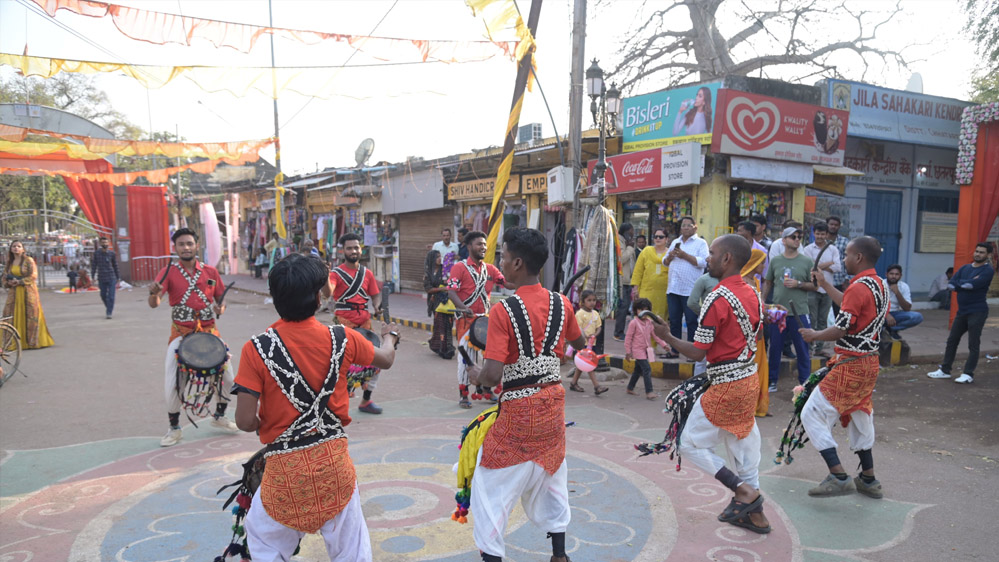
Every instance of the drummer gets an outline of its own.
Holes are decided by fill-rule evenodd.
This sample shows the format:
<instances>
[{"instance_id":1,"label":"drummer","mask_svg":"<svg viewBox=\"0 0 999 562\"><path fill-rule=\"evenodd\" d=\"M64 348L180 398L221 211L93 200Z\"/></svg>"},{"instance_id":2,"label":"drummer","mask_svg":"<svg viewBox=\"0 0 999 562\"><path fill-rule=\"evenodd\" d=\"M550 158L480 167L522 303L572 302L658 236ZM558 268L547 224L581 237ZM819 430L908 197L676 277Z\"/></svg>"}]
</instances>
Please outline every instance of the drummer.
<instances>
[{"instance_id":1,"label":"drummer","mask_svg":"<svg viewBox=\"0 0 999 562\"><path fill-rule=\"evenodd\" d=\"M464 237L464 243L469 252L468 258L455 263L452 267L447 284L449 297L455 307L455 328L459 346L464 346L463 337L468 331L476 316L485 314L489 303L489 296L496 283L508 289L515 289L513 285L508 284L502 273L492 264L483 263L487 248L487 235L480 231L471 231ZM461 408L471 408L467 367L463 359L459 356L457 373ZM464 347L474 361L478 360L478 352ZM485 399L492 399L492 389L486 388L484 394Z\"/></svg>"},{"instance_id":2,"label":"drummer","mask_svg":"<svg viewBox=\"0 0 999 562\"><path fill-rule=\"evenodd\" d=\"M348 233L341 236L338 241L343 249L345 263L333 268L329 276L334 302L334 312L336 323L349 328L361 328L371 331L372 323L372 315L368 308L370 303L377 315L381 310L381 294L373 273L368 269L358 263L361 256L361 239L357 234ZM362 412L373 414L381 414L383 409L372 401L371 396L377 382L377 375L365 383L362 401L358 409ZM331 296L329 286L323 289L324 298Z\"/></svg>"},{"instance_id":3,"label":"drummer","mask_svg":"<svg viewBox=\"0 0 999 562\"><path fill-rule=\"evenodd\" d=\"M220 276L216 268L198 261L199 242L197 234L189 228L180 228L171 237L175 254L179 256L179 265L171 264L157 273L156 279L149 287L148 305L152 308L159 307L163 292L168 294L172 319L170 336L165 358L165 390L169 429L159 443L163 448L178 444L183 437L179 421L181 401L178 391L178 365L176 353L184 336L196 332L205 332L219 336L214 320L226 310L222 298L225 289ZM235 433L238 429L233 421L225 417L231 387L234 379L231 364L227 364L223 374L222 392L217 399L216 411L211 422L211 426Z\"/></svg>"}]
</instances>

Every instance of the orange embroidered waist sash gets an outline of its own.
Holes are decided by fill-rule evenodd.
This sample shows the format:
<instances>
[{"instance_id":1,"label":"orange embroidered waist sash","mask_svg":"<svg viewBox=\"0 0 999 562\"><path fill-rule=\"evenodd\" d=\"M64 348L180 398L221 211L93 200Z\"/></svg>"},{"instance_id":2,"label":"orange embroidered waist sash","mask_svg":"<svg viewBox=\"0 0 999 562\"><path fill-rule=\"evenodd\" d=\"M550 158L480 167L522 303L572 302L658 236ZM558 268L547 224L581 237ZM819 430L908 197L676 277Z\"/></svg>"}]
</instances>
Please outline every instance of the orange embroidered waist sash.
<instances>
[{"instance_id":1,"label":"orange embroidered waist sash","mask_svg":"<svg viewBox=\"0 0 999 562\"><path fill-rule=\"evenodd\" d=\"M856 411L863 411L869 414L873 412L872 395L880 368L879 357L876 353L854 359L839 354L828 362L830 370L823 380L818 385L823 395L837 410L841 416L841 422L845 428L850 422L850 414Z\"/></svg>"},{"instance_id":2,"label":"orange embroidered waist sash","mask_svg":"<svg viewBox=\"0 0 999 562\"><path fill-rule=\"evenodd\" d=\"M490 429L483 444L481 467L493 469L502 468L530 461L535 462L550 474L554 474L565 460L565 390L560 384L542 387L539 392L527 397L503 402L496 420Z\"/></svg>"},{"instance_id":3,"label":"orange embroidered waist sash","mask_svg":"<svg viewBox=\"0 0 999 562\"><path fill-rule=\"evenodd\" d=\"M702 407L708 420L714 425L732 433L740 439L747 437L752 430L755 421L754 417L759 393L759 385L758 372L735 381L717 384L712 383L700 398Z\"/></svg>"},{"instance_id":4,"label":"orange embroidered waist sash","mask_svg":"<svg viewBox=\"0 0 999 562\"><path fill-rule=\"evenodd\" d=\"M260 488L261 500L265 510L272 519L290 528L307 533L317 532L323 525L341 512L350 501L356 484L356 472L348 451L347 439L332 439L307 448L268 456Z\"/></svg>"}]
</instances>

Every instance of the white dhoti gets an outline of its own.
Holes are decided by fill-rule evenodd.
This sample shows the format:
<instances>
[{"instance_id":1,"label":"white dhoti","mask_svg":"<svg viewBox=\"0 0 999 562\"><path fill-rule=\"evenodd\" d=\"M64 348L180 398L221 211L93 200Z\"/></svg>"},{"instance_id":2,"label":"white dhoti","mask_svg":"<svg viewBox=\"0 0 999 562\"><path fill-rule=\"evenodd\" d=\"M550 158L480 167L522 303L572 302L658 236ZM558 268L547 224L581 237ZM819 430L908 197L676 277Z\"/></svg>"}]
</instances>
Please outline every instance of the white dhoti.
<instances>
[{"instance_id":1,"label":"white dhoti","mask_svg":"<svg viewBox=\"0 0 999 562\"><path fill-rule=\"evenodd\" d=\"M725 445L735 464L735 472L741 481L755 489L759 489L759 465L761 458L761 439L755 419L751 433L742 440L730 432L712 424L705 414L699 397L688 417L680 438L680 453L683 459L688 460L712 477L726 464L725 459L715 453L714 448L721 444Z\"/></svg>"},{"instance_id":2,"label":"white dhoti","mask_svg":"<svg viewBox=\"0 0 999 562\"><path fill-rule=\"evenodd\" d=\"M551 476L536 462L527 462L499 469L489 469L480 467L482 453L480 449L471 487L470 510L473 516L473 535L476 546L481 551L494 556L505 557L504 537L510 514L518 497L529 520L546 533L564 533L570 520L570 509L568 501L567 465L564 459L557 471Z\"/></svg>"},{"instance_id":3,"label":"white dhoti","mask_svg":"<svg viewBox=\"0 0 999 562\"><path fill-rule=\"evenodd\" d=\"M178 337L171 340L167 348L165 360L165 394L167 409L167 413L178 413L181 409L181 400L177 390L177 372L178 364L176 353L183 337ZM216 395L212 400L217 404L221 402L229 403L230 398L229 392L233 386L234 376L231 359L226 365L223 374L223 382L220 396Z\"/></svg>"},{"instance_id":4,"label":"white dhoti","mask_svg":"<svg viewBox=\"0 0 999 562\"><path fill-rule=\"evenodd\" d=\"M818 387L810 394L801 414L801 421L808 437L819 452L831 448L836 448L837 444L832 435L831 429L841 418L839 411L828 400ZM847 427L847 431L851 451L857 451L870 449L874 446L875 434L873 419L873 415L859 410L851 413L851 420Z\"/></svg>"},{"instance_id":5,"label":"white dhoti","mask_svg":"<svg viewBox=\"0 0 999 562\"><path fill-rule=\"evenodd\" d=\"M322 526L319 532L324 539L329 557L331 562L372 562L372 551L368 529L362 512L358 489L355 483L353 495L342 511ZM259 489L254 495L244 523L249 549L254 562L288 562L305 533L285 526L272 519L262 504Z\"/></svg>"}]
</instances>

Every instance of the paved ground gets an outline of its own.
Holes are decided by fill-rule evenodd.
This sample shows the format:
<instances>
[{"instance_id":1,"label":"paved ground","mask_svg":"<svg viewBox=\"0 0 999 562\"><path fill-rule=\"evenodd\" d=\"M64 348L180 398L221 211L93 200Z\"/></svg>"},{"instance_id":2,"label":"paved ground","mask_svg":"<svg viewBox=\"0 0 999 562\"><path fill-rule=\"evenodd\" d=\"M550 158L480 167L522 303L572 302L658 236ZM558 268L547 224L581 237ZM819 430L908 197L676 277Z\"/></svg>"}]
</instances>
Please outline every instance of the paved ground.
<instances>
[{"instance_id":1,"label":"paved ground","mask_svg":"<svg viewBox=\"0 0 999 562\"><path fill-rule=\"evenodd\" d=\"M575 561L676 560L798 560L812 562L856 560L995 560L999 539L991 530L999 505L997 489L999 362L983 360L974 386L926 379L924 366L884 370L875 397L878 433L875 459L888 496L881 502L858 496L813 500L805 492L823 473L821 458L808 446L791 465L776 466L770 461L790 411L789 386L773 397L771 417L759 420L764 442L761 480L774 532L763 538L715 521L728 495L713 479L685 463L680 473L667 458L637 458L631 446L637 441L660 440L665 421L660 404L624 394L624 381L614 381L605 395L568 393L567 418L577 424L568 429L571 501L574 512L567 545ZM120 293L114 321L104 320L98 294L42 294L56 347L25 353L22 364L29 377L15 376L0 391L0 560L211 560L226 546L231 518L214 492L235 479L240 464L260 446L251 435L226 436L208 428L185 427L184 444L166 450L157 446L166 421L162 406L162 355L167 336L168 310L148 310L143 290ZM451 523L457 436L472 414L455 406L454 362L443 361L426 350L426 332L407 328L398 365L384 375L376 395L386 414L377 417L358 413L348 431L377 560L474 560L471 526ZM233 350L276 318L261 295L234 292L219 327ZM546 540L517 509L508 534L508 560L548 560ZM309 536L298 560L326 560L320 540ZM656 391L663 392L676 381L656 380ZM852 465L852 456L843 450L844 465Z\"/></svg>"}]
</instances>

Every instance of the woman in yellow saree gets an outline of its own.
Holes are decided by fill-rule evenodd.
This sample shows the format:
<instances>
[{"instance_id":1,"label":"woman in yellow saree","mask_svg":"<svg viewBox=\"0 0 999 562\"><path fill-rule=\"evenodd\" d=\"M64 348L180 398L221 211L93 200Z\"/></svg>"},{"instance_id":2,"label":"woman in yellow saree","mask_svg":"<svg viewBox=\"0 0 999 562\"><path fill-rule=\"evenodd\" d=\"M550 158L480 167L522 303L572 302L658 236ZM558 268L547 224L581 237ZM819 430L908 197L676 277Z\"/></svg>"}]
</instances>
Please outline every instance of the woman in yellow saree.
<instances>
[{"instance_id":1,"label":"woman in yellow saree","mask_svg":"<svg viewBox=\"0 0 999 562\"><path fill-rule=\"evenodd\" d=\"M12 316L11 321L20 334L23 349L37 349L54 345L54 341L49 333L44 317L36 284L38 275L34 260L26 255L23 243L15 239L9 247L6 267L4 271L3 284L8 291L3 317Z\"/></svg>"},{"instance_id":2,"label":"woman in yellow saree","mask_svg":"<svg viewBox=\"0 0 999 562\"><path fill-rule=\"evenodd\" d=\"M760 386L755 414L758 417L768 416L769 401L768 382L768 358L762 329L758 336L755 358ZM756 275L761 274L765 264L766 254L760 250L754 248L750 259L740 272L744 280L759 291L760 289Z\"/></svg>"},{"instance_id":3,"label":"woman in yellow saree","mask_svg":"<svg viewBox=\"0 0 999 562\"><path fill-rule=\"evenodd\" d=\"M668 243L668 236L664 228L658 228L653 231L653 245L646 246L639 255L636 261L630 283L634 286L637 293L634 298L648 298L652 303L652 312L664 319L668 318L667 303L668 266L661 264L667 253Z\"/></svg>"}]
</instances>

